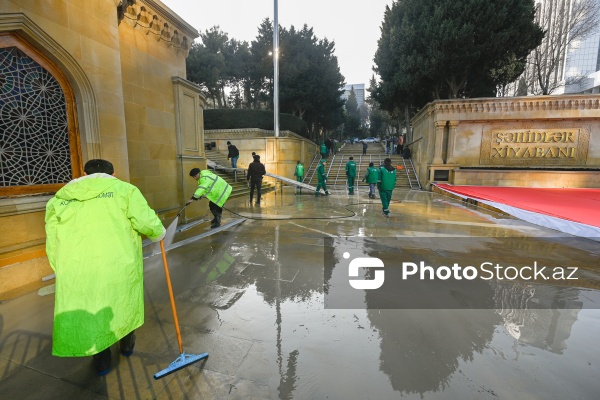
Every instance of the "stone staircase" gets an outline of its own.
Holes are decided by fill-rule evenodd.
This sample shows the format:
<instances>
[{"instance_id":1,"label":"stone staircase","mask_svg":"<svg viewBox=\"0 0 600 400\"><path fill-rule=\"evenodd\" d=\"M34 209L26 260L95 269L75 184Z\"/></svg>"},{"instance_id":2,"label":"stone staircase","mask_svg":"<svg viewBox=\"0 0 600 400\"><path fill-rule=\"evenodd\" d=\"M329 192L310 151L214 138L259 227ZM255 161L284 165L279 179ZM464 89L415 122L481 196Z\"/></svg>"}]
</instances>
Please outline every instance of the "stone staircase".
<instances>
[{"instance_id":1,"label":"stone staircase","mask_svg":"<svg viewBox=\"0 0 600 400\"><path fill-rule=\"evenodd\" d=\"M224 179L232 186L232 191L230 198L245 196L249 197L250 190L246 179L247 169L239 168L239 163L237 173L232 170L222 170L218 169L215 171L211 170ZM231 165L231 161L227 159L227 155L215 150L205 150L206 158L211 161L213 161L220 165L230 167ZM262 189L261 190L263 194L275 189L274 183L268 179L263 179Z\"/></svg>"},{"instance_id":2,"label":"stone staircase","mask_svg":"<svg viewBox=\"0 0 600 400\"><path fill-rule=\"evenodd\" d=\"M326 169L328 178L327 183L328 187L339 189L346 187L345 166L351 155L357 165L357 174L356 185L361 186L368 186L368 184L361 181L365 174L370 162L373 162L376 167L382 165L385 158L391 158L393 166L402 166L402 169L397 171L397 188L414 189L420 189L417 176L411 160L405 160L399 155L385 155L385 149L381 143L370 143L366 155L362 155L362 144L346 144L334 155L330 155L327 160ZM317 177L316 168L320 159L320 155L316 154L307 171L304 182L314 186L317 186Z\"/></svg>"}]
</instances>

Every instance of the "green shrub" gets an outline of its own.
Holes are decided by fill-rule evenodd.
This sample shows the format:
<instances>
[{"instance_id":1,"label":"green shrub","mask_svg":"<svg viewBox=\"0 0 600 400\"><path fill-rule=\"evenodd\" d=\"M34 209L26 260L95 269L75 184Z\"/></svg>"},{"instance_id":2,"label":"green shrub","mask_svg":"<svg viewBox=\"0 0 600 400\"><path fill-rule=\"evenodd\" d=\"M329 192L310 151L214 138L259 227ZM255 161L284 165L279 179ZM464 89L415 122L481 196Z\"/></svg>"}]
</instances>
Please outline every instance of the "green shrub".
<instances>
[{"instance_id":1,"label":"green shrub","mask_svg":"<svg viewBox=\"0 0 600 400\"><path fill-rule=\"evenodd\" d=\"M204 111L204 127L206 130L227 129L249 129L256 128L264 130L274 130L274 120L272 111L247 109L209 109ZM289 130L304 137L308 137L308 129L306 124L301 118L288 114L281 113L279 121L280 123L280 131Z\"/></svg>"}]
</instances>

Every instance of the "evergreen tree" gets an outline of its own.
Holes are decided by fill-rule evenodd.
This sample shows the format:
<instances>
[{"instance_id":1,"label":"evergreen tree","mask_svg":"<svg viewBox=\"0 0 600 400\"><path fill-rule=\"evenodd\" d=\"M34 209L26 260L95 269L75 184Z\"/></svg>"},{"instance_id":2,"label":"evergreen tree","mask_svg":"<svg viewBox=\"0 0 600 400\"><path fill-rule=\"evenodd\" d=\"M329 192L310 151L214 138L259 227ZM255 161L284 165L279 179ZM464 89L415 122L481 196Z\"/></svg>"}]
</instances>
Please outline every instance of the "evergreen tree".
<instances>
[{"instance_id":1,"label":"evergreen tree","mask_svg":"<svg viewBox=\"0 0 600 400\"><path fill-rule=\"evenodd\" d=\"M375 58L375 70L382 79L375 94L382 107L391 112L396 109L408 111L413 107L420 107L433 99L484 96L495 96L497 86L503 86L523 71L528 53L540 43L543 32L534 22L534 0L511 0L499 1L477 0L401 0L386 8Z\"/></svg>"}]
</instances>

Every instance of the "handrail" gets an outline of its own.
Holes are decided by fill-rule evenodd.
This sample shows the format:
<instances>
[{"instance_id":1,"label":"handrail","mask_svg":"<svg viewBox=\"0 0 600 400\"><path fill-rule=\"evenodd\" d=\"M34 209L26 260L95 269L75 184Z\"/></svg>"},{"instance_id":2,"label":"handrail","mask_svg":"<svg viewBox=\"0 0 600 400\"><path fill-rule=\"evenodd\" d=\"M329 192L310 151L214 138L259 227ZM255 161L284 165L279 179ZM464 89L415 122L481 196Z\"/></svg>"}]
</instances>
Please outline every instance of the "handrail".
<instances>
[{"instance_id":1,"label":"handrail","mask_svg":"<svg viewBox=\"0 0 600 400\"><path fill-rule=\"evenodd\" d=\"M339 177L341 169L344 159L344 155L342 154L340 154L340 162L333 185L337 185L337 181ZM333 166L333 158L330 167L330 171ZM328 172L328 176L329 178L329 174Z\"/></svg>"},{"instance_id":2,"label":"handrail","mask_svg":"<svg viewBox=\"0 0 600 400\"><path fill-rule=\"evenodd\" d=\"M413 186L409 171L407 167L405 159L402 156L401 160L402 159L403 166L408 179L409 185L412 190Z\"/></svg>"},{"instance_id":3,"label":"handrail","mask_svg":"<svg viewBox=\"0 0 600 400\"><path fill-rule=\"evenodd\" d=\"M408 146L412 145L417 142L423 139L423 137L421 137L418 139L413 141L413 142L406 144L404 144L404 146Z\"/></svg>"},{"instance_id":4,"label":"handrail","mask_svg":"<svg viewBox=\"0 0 600 400\"><path fill-rule=\"evenodd\" d=\"M308 176L308 173L313 166L315 162L315 160L319 159L320 161L320 154L317 152L313 158L313 160L302 182L304 182L305 181L307 176ZM312 180L317 170L318 165L313 171L313 172L309 180L308 181L309 183L313 181Z\"/></svg>"},{"instance_id":5,"label":"handrail","mask_svg":"<svg viewBox=\"0 0 600 400\"><path fill-rule=\"evenodd\" d=\"M410 158L409 161L411 165L412 170L415 176L416 181L419 188L420 189L422 189L422 186L420 185L420 181L417 174L416 170L413 163L412 158Z\"/></svg>"}]
</instances>

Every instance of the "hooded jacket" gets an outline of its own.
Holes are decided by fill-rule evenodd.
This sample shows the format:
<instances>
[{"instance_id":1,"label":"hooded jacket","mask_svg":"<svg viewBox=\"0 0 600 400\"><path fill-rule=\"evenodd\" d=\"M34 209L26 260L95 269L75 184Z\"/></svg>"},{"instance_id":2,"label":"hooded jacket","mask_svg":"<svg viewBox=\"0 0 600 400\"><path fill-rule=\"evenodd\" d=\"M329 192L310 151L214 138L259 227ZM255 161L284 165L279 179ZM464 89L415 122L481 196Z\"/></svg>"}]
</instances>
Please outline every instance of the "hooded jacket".
<instances>
[{"instance_id":1,"label":"hooded jacket","mask_svg":"<svg viewBox=\"0 0 600 400\"><path fill-rule=\"evenodd\" d=\"M379 169L379 173L378 186L380 190L394 190L396 183L396 170L391 164L387 165L383 164Z\"/></svg>"},{"instance_id":2,"label":"hooded jacket","mask_svg":"<svg viewBox=\"0 0 600 400\"><path fill-rule=\"evenodd\" d=\"M58 356L86 356L95 354L107 348L144 323L143 261L141 233L154 241L162 239L166 230L137 187L106 174L99 173L86 176L71 181L56 193L46 206L46 250L49 262L56 274L56 286L52 354Z\"/></svg>"},{"instance_id":3,"label":"hooded jacket","mask_svg":"<svg viewBox=\"0 0 600 400\"><path fill-rule=\"evenodd\" d=\"M318 181L321 182L325 182L327 179L327 177L325 173L325 167L323 163L322 162L318 164L317 171Z\"/></svg>"}]
</instances>

